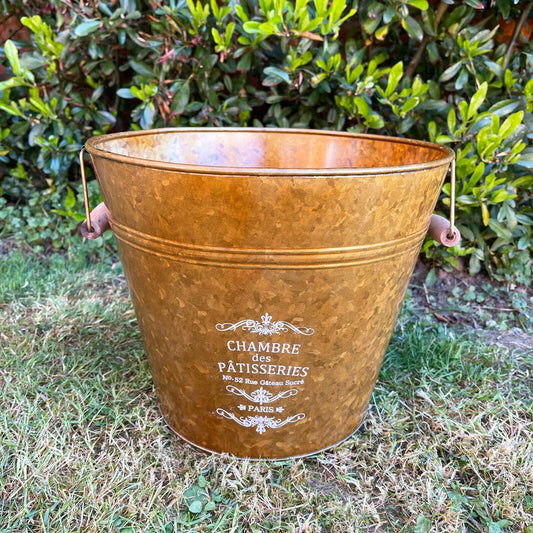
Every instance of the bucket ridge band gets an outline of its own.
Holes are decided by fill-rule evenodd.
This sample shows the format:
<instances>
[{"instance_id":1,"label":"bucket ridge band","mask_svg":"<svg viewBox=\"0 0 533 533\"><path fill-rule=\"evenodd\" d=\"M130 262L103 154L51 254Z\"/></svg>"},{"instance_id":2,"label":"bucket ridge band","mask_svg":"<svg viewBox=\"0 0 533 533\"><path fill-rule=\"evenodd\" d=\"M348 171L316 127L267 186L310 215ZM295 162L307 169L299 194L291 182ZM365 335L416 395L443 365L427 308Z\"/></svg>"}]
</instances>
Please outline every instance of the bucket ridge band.
<instances>
[{"instance_id":1,"label":"bucket ridge band","mask_svg":"<svg viewBox=\"0 0 533 533\"><path fill-rule=\"evenodd\" d=\"M285 269L316 268L331 268L378 262L419 249L427 230L425 227L414 233L396 240L348 247L328 248L307 248L287 249L218 247L178 242L144 233L121 224L111 218L110 222L113 232L118 240L137 249L175 261L189 263L240 268Z\"/></svg>"}]
</instances>

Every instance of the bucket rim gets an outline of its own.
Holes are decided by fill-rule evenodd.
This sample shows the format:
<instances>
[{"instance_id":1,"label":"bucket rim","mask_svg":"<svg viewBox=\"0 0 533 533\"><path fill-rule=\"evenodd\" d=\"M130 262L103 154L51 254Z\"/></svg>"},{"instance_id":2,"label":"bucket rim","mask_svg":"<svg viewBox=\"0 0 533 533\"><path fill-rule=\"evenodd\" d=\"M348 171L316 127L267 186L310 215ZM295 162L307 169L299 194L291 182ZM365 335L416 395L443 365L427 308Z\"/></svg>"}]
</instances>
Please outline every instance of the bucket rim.
<instances>
[{"instance_id":1,"label":"bucket rim","mask_svg":"<svg viewBox=\"0 0 533 533\"><path fill-rule=\"evenodd\" d=\"M93 136L87 140L84 147L92 156L133 165L162 170L185 172L191 174L226 175L231 176L276 176L280 177L297 176L305 177L326 176L367 176L422 171L450 164L455 157L455 152L449 147L427 141L382 135L327 130L292 128L219 127L172 127L166 128L144 129ZM430 161L406 165L397 165L382 167L285 168L267 167L239 167L189 164L156 160L125 155L103 149L97 145L116 139L156 134L189 133L197 133L208 132L236 132L278 134L300 134L333 137L340 137L375 140L434 149L442 153L442 157Z\"/></svg>"}]
</instances>

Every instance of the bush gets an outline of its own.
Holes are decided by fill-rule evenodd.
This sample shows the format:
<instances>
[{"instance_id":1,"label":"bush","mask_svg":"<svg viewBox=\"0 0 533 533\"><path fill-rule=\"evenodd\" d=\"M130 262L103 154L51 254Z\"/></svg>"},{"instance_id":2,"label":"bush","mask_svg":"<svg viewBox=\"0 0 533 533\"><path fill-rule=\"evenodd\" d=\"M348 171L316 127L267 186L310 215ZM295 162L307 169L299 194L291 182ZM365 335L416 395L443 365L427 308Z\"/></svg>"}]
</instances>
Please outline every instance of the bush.
<instances>
[{"instance_id":1,"label":"bush","mask_svg":"<svg viewBox=\"0 0 533 533\"><path fill-rule=\"evenodd\" d=\"M208 0L107 0L84 6L63 0L27 3L22 0L3 1L3 19L15 16L28 33L5 41L3 62L10 74L0 84L0 157L5 167L2 186L4 218L7 204L34 206L53 222L60 211L80 219L78 153L86 137L112 131L170 126L262 126L346 130L427 139L453 147L457 153L457 217L463 236L462 245L446 251L427 240L424 254L444 266L454 267L462 256L473 274L483 267L495 276L529 283L533 244L532 167L533 96L530 4L513 0L497 0L495 7L484 7L489 1L363 0L349 4L344 0L263 0L243 2ZM450 189L446 184L437 209L448 213Z\"/></svg>"}]
</instances>

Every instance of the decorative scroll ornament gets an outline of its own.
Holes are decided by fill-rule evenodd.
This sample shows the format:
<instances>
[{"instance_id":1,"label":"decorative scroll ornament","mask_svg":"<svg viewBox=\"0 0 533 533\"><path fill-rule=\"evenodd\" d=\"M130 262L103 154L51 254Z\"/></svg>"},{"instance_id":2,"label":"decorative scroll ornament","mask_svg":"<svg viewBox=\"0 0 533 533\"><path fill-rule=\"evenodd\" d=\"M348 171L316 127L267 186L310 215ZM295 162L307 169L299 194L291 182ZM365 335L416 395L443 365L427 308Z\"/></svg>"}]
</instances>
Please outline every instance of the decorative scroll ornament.
<instances>
[{"instance_id":1,"label":"decorative scroll ornament","mask_svg":"<svg viewBox=\"0 0 533 533\"><path fill-rule=\"evenodd\" d=\"M220 323L215 326L218 331L234 331L240 328L244 331L247 331L261 335L266 335L281 334L281 332L293 331L299 334L308 336L314 334L314 328L297 327L285 321L278 321L272 322L272 316L267 313L261 316L261 322L250 319L242 320L236 323Z\"/></svg>"},{"instance_id":2,"label":"decorative scroll ornament","mask_svg":"<svg viewBox=\"0 0 533 533\"><path fill-rule=\"evenodd\" d=\"M293 423L305 418L305 414L301 413L287 418L285 420L277 419L273 417L261 416L255 415L257 416L238 417L233 414L226 411L223 409L217 408L216 413L225 418L231 420L233 420L244 427L256 427L256 431L262 435L267 429L276 429L284 426L289 423Z\"/></svg>"},{"instance_id":3,"label":"decorative scroll ornament","mask_svg":"<svg viewBox=\"0 0 533 533\"><path fill-rule=\"evenodd\" d=\"M283 398L287 398L296 395L299 391L296 389L292 389L278 393L279 394L274 395L270 392L262 387L256 390L249 394L245 391L238 388L232 385L228 385L226 388L229 392L238 396L242 396L252 402L257 403L261 405L271 403L279 399Z\"/></svg>"}]
</instances>

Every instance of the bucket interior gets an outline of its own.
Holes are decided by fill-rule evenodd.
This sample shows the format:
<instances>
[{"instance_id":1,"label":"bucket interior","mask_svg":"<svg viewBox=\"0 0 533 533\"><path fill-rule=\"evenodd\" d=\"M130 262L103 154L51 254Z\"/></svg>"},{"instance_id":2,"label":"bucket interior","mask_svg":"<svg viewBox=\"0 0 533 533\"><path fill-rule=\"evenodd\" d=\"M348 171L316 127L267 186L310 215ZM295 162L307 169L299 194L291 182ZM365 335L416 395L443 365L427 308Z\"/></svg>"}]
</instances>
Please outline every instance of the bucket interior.
<instances>
[{"instance_id":1,"label":"bucket interior","mask_svg":"<svg viewBox=\"0 0 533 533\"><path fill-rule=\"evenodd\" d=\"M377 136L347 134L320 131L232 129L189 129L158 130L115 134L93 139L91 147L105 157L136 159L148 166L150 162L222 169L318 169L322 171L330 169L371 169L425 165L433 166L436 162L450 158L449 152L446 148L419 141Z\"/></svg>"}]
</instances>

